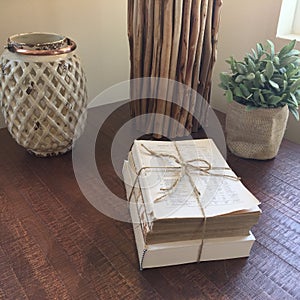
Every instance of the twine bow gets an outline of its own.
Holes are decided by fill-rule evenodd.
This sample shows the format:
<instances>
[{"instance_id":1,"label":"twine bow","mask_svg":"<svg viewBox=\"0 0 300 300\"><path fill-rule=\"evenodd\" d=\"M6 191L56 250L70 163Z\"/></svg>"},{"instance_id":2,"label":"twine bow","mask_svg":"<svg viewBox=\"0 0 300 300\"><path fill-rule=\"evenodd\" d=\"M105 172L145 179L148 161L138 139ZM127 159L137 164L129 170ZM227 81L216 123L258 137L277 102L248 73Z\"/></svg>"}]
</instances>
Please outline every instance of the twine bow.
<instances>
[{"instance_id":1,"label":"twine bow","mask_svg":"<svg viewBox=\"0 0 300 300\"><path fill-rule=\"evenodd\" d=\"M189 160L185 161L182 156L175 142L174 144L179 157L172 154L166 153L159 153L150 149L143 144L140 145L151 155L160 158L164 158L164 157L173 159L179 166L177 167L172 167L168 166L164 167L158 167L161 168L171 168L180 170L180 174L171 186L167 188L161 188L160 190L167 193L155 199L154 202L158 202L160 201L172 193L178 184L185 175L187 176L192 187L198 203L204 215L205 215L204 211L203 206L200 200L201 193L196 186L192 177L191 171L195 171L199 172L199 175L209 176L220 177L226 178L234 180L240 180L241 178L236 176L224 174L212 173L211 170L232 170L227 167L213 167L207 160L199 158ZM202 165L194 165L195 162L202 163Z\"/></svg>"},{"instance_id":2,"label":"twine bow","mask_svg":"<svg viewBox=\"0 0 300 300\"><path fill-rule=\"evenodd\" d=\"M199 175L208 176L221 177L226 178L238 181L242 179L234 175L220 174L212 172L210 171L215 170L232 170L228 167L213 167L207 160L199 158L189 160L185 161L182 156L175 142L174 144L178 155L178 157L175 155L167 153L160 153L152 150L147 147L143 144L140 145L151 155L160 158L164 158L164 157L173 159L179 166L161 166L155 167L147 166L142 168L137 172L137 176L129 197L131 199L135 185L142 171L148 169L176 169L181 171L179 175L171 186L166 188L162 188L159 190L167 192L165 194L155 199L154 202L159 202L172 193L178 184L185 175L187 176L192 187L198 203L203 215L202 240L201 244L199 248L198 258L198 262L200 262L204 244L204 238L205 236L207 219L204 208L202 204L200 199L201 193L198 189L192 177L191 171L195 171L199 172ZM142 228L142 231L145 239L145 228ZM139 216L140 220L140 226L142 222L141 216ZM193 164L197 161L198 165ZM202 165L198 166L200 162Z\"/></svg>"}]
</instances>

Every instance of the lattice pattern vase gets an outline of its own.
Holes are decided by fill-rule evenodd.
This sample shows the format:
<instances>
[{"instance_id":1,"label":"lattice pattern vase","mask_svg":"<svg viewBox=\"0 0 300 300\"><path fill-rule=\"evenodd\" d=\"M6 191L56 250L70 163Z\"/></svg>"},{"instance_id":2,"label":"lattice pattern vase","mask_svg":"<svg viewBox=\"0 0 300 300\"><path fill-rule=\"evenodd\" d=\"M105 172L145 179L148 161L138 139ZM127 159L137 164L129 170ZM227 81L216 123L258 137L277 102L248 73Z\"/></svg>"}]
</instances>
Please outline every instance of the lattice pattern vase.
<instances>
[{"instance_id":1,"label":"lattice pattern vase","mask_svg":"<svg viewBox=\"0 0 300 300\"><path fill-rule=\"evenodd\" d=\"M75 141L80 135L84 128L86 117L87 94L86 87L86 78L78 56L75 52L76 44L69 39L55 34L41 33L32 33L13 36L8 41L8 47L3 53L0 59L1 68L0 73L1 87L0 94L1 106L8 129L15 140L29 151L38 156L50 156L65 153L71 149Z\"/></svg>"}]
</instances>

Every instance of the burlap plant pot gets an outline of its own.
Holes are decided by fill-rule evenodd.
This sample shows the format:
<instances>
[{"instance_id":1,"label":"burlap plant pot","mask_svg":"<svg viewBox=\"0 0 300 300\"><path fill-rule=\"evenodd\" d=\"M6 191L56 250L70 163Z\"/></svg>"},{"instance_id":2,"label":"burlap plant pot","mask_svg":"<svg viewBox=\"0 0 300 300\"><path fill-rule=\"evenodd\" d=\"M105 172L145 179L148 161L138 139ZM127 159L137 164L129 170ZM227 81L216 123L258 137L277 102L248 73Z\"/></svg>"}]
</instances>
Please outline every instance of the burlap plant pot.
<instances>
[{"instance_id":1,"label":"burlap plant pot","mask_svg":"<svg viewBox=\"0 0 300 300\"><path fill-rule=\"evenodd\" d=\"M226 119L226 140L229 150L234 154L240 157L260 160L273 159L277 154L286 128L289 112L287 106L273 109L260 108L255 110L247 111L245 106L234 101L229 104Z\"/></svg>"}]
</instances>

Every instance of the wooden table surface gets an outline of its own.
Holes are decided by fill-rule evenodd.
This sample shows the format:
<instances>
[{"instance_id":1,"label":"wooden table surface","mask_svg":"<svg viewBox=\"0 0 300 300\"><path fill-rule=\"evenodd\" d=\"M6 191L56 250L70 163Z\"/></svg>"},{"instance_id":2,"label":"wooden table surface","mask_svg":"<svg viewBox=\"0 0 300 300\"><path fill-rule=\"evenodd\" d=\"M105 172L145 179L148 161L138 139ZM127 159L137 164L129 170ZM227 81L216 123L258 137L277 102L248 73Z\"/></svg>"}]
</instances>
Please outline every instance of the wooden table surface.
<instances>
[{"instance_id":1,"label":"wooden table surface","mask_svg":"<svg viewBox=\"0 0 300 300\"><path fill-rule=\"evenodd\" d=\"M300 224L300 146L285 140L276 159L268 161L256 161L241 159L229 154L228 161L233 170L241 177L244 184L260 199L263 212L259 222L253 229L256 239L249 258L191 264L138 271L139 267L132 228L131 224L114 220L97 211L85 198L78 187L73 170L71 153L53 158L37 158L30 155L13 141L6 129L1 129L0 135L0 299L279 299L300 299ZM97 147L97 160L104 180L112 191L121 197L125 197L123 183L116 175L111 165L109 148L112 138L118 127L119 116L110 119L102 129L102 138ZM104 191L99 197L109 197ZM87 179L92 188L93 178Z\"/></svg>"}]
</instances>

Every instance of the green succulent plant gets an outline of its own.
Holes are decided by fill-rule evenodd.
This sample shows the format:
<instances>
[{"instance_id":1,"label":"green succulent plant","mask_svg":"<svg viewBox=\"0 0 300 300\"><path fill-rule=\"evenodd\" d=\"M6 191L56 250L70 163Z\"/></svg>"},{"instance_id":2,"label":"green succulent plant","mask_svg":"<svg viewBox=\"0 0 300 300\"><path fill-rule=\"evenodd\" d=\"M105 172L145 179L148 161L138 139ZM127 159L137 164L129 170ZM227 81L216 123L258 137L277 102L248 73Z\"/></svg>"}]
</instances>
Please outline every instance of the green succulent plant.
<instances>
[{"instance_id":1,"label":"green succulent plant","mask_svg":"<svg viewBox=\"0 0 300 300\"><path fill-rule=\"evenodd\" d=\"M272 41L268 40L265 46L260 43L256 44L256 50L252 49L250 53L246 54L243 61L238 61L232 57L225 61L230 65L231 73L223 72L220 75L221 82L219 86L225 90L226 97L229 102L236 101L246 106L247 111L258 108L275 108L287 105L290 111L298 121L299 115L298 109L300 102L300 51L294 49L296 43L295 39L285 46L279 52L275 52L275 47Z\"/></svg>"}]
</instances>

